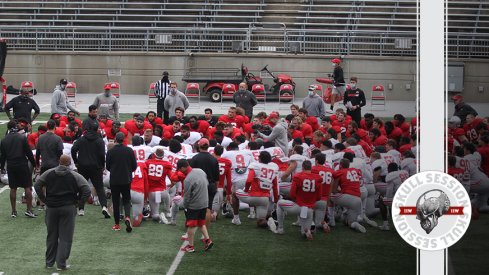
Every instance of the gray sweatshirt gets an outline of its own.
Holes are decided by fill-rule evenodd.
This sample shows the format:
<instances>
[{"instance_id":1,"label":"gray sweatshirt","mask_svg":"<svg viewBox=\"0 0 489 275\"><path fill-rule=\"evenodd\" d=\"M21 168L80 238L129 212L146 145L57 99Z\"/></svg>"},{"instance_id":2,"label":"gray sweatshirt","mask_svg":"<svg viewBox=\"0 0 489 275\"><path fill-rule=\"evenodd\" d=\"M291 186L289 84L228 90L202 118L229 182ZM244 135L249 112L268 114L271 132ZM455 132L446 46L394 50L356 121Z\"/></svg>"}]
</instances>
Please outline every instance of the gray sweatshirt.
<instances>
[{"instance_id":1,"label":"gray sweatshirt","mask_svg":"<svg viewBox=\"0 0 489 275\"><path fill-rule=\"evenodd\" d=\"M188 175L187 173L184 183L184 208L187 209L197 210L209 207L208 206L208 182L206 173L201 169L197 168L193 168Z\"/></svg>"},{"instance_id":2,"label":"gray sweatshirt","mask_svg":"<svg viewBox=\"0 0 489 275\"><path fill-rule=\"evenodd\" d=\"M119 119L119 105L117 99L114 95L110 94L110 96L105 96L105 92L97 95L94 101L93 105L97 106L99 115L106 115L110 118L117 120Z\"/></svg>"},{"instance_id":3,"label":"gray sweatshirt","mask_svg":"<svg viewBox=\"0 0 489 275\"><path fill-rule=\"evenodd\" d=\"M61 138L52 132L48 131L40 136L38 140L37 148L36 153L36 163L40 163L39 162L41 156L42 159L41 167L52 168L58 166L60 157L63 151L63 142Z\"/></svg>"},{"instance_id":4,"label":"gray sweatshirt","mask_svg":"<svg viewBox=\"0 0 489 275\"><path fill-rule=\"evenodd\" d=\"M65 91L61 90L60 86L58 85L57 85L52 95L51 106L51 113L57 113L61 115L67 115L68 109L76 113L78 113L78 112L75 108L71 106L67 99L67 96Z\"/></svg>"},{"instance_id":5,"label":"gray sweatshirt","mask_svg":"<svg viewBox=\"0 0 489 275\"><path fill-rule=\"evenodd\" d=\"M164 104L164 109L168 111L169 112L169 116L175 116L175 110L177 107L181 107L185 109L186 110L189 106L189 102L186 96L182 92L178 91L177 91L175 95L171 95L171 93L168 94L165 99Z\"/></svg>"},{"instance_id":6,"label":"gray sweatshirt","mask_svg":"<svg viewBox=\"0 0 489 275\"><path fill-rule=\"evenodd\" d=\"M278 122L272 130L272 131L269 136L262 134L264 133L259 133L259 136L269 141L274 142L276 146L281 148L284 152L288 152L288 139L287 130L288 124L284 121L280 121L282 122Z\"/></svg>"},{"instance_id":7,"label":"gray sweatshirt","mask_svg":"<svg viewBox=\"0 0 489 275\"><path fill-rule=\"evenodd\" d=\"M304 108L308 111L308 115L311 116L319 117L325 113L324 104L323 100L319 95L315 94L312 96L308 96L304 98L303 103L303 108Z\"/></svg>"}]
</instances>

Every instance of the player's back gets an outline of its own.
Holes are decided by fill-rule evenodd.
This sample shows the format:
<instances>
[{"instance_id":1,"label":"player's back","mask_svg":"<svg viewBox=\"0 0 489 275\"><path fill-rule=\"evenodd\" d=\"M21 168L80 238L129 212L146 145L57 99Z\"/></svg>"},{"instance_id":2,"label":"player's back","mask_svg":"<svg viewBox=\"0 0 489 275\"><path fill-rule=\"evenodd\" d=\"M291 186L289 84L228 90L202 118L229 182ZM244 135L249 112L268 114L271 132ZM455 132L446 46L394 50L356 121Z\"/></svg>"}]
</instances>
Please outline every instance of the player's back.
<instances>
[{"instance_id":1,"label":"player's back","mask_svg":"<svg viewBox=\"0 0 489 275\"><path fill-rule=\"evenodd\" d=\"M277 164L271 162L267 164L254 162L250 164L249 169L254 171L254 178L251 186L250 195L255 196L269 196L272 189L273 185L277 180L279 168Z\"/></svg>"},{"instance_id":2,"label":"player's back","mask_svg":"<svg viewBox=\"0 0 489 275\"><path fill-rule=\"evenodd\" d=\"M410 177L411 176L417 173L417 163L415 158L404 158L401 162L401 169L407 171Z\"/></svg>"},{"instance_id":3,"label":"player's back","mask_svg":"<svg viewBox=\"0 0 489 275\"><path fill-rule=\"evenodd\" d=\"M323 181L321 175L310 172L305 171L294 175L292 179L291 196L295 196L295 202L300 206L313 207L316 201L320 200L322 193L322 185L321 187Z\"/></svg>"},{"instance_id":4,"label":"player's back","mask_svg":"<svg viewBox=\"0 0 489 275\"><path fill-rule=\"evenodd\" d=\"M386 176L388 172L387 168L387 164L385 160L381 158L376 160L371 163L371 167L373 171L379 167L381 168L381 172L380 175L382 176Z\"/></svg>"},{"instance_id":5,"label":"player's back","mask_svg":"<svg viewBox=\"0 0 489 275\"><path fill-rule=\"evenodd\" d=\"M145 186L147 183L147 172L147 167L145 162L139 162L138 161L136 170L132 173L131 190L136 191L134 192L144 193L145 191Z\"/></svg>"},{"instance_id":6,"label":"player's back","mask_svg":"<svg viewBox=\"0 0 489 275\"><path fill-rule=\"evenodd\" d=\"M178 160L182 159L186 159L186 156L182 154L178 153L174 153L170 151L165 151L164 158L162 159L166 160L171 164L172 168L171 172L175 172L176 170Z\"/></svg>"},{"instance_id":7,"label":"player's back","mask_svg":"<svg viewBox=\"0 0 489 275\"><path fill-rule=\"evenodd\" d=\"M339 185L341 189L341 193L355 196L360 197L361 195L360 191L361 179L361 171L355 168L345 168L335 171L333 175L335 179L339 179Z\"/></svg>"},{"instance_id":8,"label":"player's back","mask_svg":"<svg viewBox=\"0 0 489 275\"><path fill-rule=\"evenodd\" d=\"M147 169L148 179L148 183L150 191L162 191L166 189L166 177L170 177L170 173L172 168L170 162L162 159L158 159L149 159L145 162L148 170Z\"/></svg>"},{"instance_id":9,"label":"player's back","mask_svg":"<svg viewBox=\"0 0 489 275\"><path fill-rule=\"evenodd\" d=\"M322 179L322 185L323 183L322 190L322 198L326 198L327 199L329 197L330 189L333 179L334 170L332 168L324 166L325 165L316 165L312 167L311 172L319 175Z\"/></svg>"},{"instance_id":10,"label":"player's back","mask_svg":"<svg viewBox=\"0 0 489 275\"><path fill-rule=\"evenodd\" d=\"M373 181L373 172L371 166L370 166L366 163L364 159L355 157L351 163L350 162L350 167L359 169L362 173L361 176L362 181L366 184L374 182Z\"/></svg>"},{"instance_id":11,"label":"player's back","mask_svg":"<svg viewBox=\"0 0 489 275\"><path fill-rule=\"evenodd\" d=\"M386 183L389 184L393 184L394 188L394 192L396 191L403 182L409 178L409 173L406 171L402 170L398 170L398 171L389 172L386 176Z\"/></svg>"},{"instance_id":12,"label":"player's back","mask_svg":"<svg viewBox=\"0 0 489 275\"><path fill-rule=\"evenodd\" d=\"M244 150L240 151L233 150L227 151L220 157L225 158L230 160L232 164L232 181L234 182L239 180L240 181L246 180L248 173L248 168L253 158L252 154L251 154L250 150Z\"/></svg>"},{"instance_id":13,"label":"player's back","mask_svg":"<svg viewBox=\"0 0 489 275\"><path fill-rule=\"evenodd\" d=\"M146 145L139 145L137 146L129 146L134 152L135 156L137 161L144 161L148 159L152 152L152 148Z\"/></svg>"}]
</instances>

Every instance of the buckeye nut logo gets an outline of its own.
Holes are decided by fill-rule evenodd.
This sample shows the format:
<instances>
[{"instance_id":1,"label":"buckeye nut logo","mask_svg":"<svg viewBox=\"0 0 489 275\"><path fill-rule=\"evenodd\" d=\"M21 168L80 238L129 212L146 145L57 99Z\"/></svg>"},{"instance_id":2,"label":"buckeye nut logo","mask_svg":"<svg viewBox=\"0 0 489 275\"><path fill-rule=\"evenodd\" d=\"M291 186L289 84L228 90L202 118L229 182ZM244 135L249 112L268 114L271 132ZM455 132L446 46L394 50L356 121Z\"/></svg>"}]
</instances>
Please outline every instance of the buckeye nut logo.
<instances>
[{"instance_id":1,"label":"buckeye nut logo","mask_svg":"<svg viewBox=\"0 0 489 275\"><path fill-rule=\"evenodd\" d=\"M439 250L447 248L456 243L465 233L470 223L471 215L471 204L469 196L463 185L453 177L442 172L436 171L425 171L412 176L402 183L397 190L392 202L392 217L394 225L398 233L407 243L416 248L423 250Z\"/></svg>"}]
</instances>

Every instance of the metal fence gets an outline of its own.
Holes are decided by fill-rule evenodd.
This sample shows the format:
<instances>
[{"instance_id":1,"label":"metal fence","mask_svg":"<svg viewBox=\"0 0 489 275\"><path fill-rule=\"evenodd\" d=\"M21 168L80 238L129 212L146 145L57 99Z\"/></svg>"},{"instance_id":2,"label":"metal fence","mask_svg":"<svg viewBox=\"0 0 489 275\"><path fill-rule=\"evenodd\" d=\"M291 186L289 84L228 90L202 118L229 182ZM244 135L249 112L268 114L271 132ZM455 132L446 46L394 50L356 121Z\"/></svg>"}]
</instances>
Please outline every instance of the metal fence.
<instances>
[{"instance_id":1,"label":"metal fence","mask_svg":"<svg viewBox=\"0 0 489 275\"><path fill-rule=\"evenodd\" d=\"M297 30L282 28L259 28L255 27L235 29L171 28L118 28L76 27L70 29L58 27L23 27L1 26L0 31L0 37L8 40L9 49L17 50L56 51L131 51L154 52L246 52L250 53L263 52L270 52L294 54L334 54L357 55L390 56L416 56L418 43L416 33L408 32L383 32L361 31L349 32L341 31ZM483 58L488 58L489 38L485 35L452 33L447 35L448 53L449 57L464 58L472 57Z\"/></svg>"}]
</instances>

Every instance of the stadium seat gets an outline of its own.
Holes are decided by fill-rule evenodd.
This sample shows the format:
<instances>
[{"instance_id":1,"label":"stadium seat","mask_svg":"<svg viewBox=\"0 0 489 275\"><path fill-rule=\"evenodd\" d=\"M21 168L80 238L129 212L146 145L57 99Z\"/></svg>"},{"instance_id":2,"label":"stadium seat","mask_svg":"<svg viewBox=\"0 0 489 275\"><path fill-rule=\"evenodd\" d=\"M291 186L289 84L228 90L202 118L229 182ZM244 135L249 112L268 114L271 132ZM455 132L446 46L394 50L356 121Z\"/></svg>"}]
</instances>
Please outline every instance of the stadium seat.
<instances>
[{"instance_id":1,"label":"stadium seat","mask_svg":"<svg viewBox=\"0 0 489 275\"><path fill-rule=\"evenodd\" d=\"M151 108L156 106L157 105L152 106L154 105L152 104L157 104L157 98L155 92L155 84L157 84L153 82L152 84L151 82L148 91L148 108L151 109Z\"/></svg>"},{"instance_id":2,"label":"stadium seat","mask_svg":"<svg viewBox=\"0 0 489 275\"><path fill-rule=\"evenodd\" d=\"M189 108L191 107L196 108L200 108L200 85L197 83L187 83L185 91L185 94L190 104Z\"/></svg>"},{"instance_id":3,"label":"stadium seat","mask_svg":"<svg viewBox=\"0 0 489 275\"><path fill-rule=\"evenodd\" d=\"M288 103L292 102L294 99L294 87L290 84L282 84L279 89L279 103L284 103L282 102Z\"/></svg>"},{"instance_id":4,"label":"stadium seat","mask_svg":"<svg viewBox=\"0 0 489 275\"><path fill-rule=\"evenodd\" d=\"M371 108L373 111L374 107L381 106L383 111L384 109L385 111L386 100L385 102L386 98L384 88L384 86L382 85L374 85L373 87L372 85L371 100Z\"/></svg>"},{"instance_id":5,"label":"stadium seat","mask_svg":"<svg viewBox=\"0 0 489 275\"><path fill-rule=\"evenodd\" d=\"M257 99L264 99L265 97L265 89L264 85L260 84L254 84L252 87L252 91L255 95Z\"/></svg>"},{"instance_id":6,"label":"stadium seat","mask_svg":"<svg viewBox=\"0 0 489 275\"><path fill-rule=\"evenodd\" d=\"M73 103L73 104L76 108L76 102L77 86L75 82L68 82L65 88L66 93L67 95L67 99L69 103Z\"/></svg>"},{"instance_id":7,"label":"stadium seat","mask_svg":"<svg viewBox=\"0 0 489 275\"><path fill-rule=\"evenodd\" d=\"M233 98L234 93L237 91L236 86L235 84L224 84L222 90L222 98Z\"/></svg>"}]
</instances>

